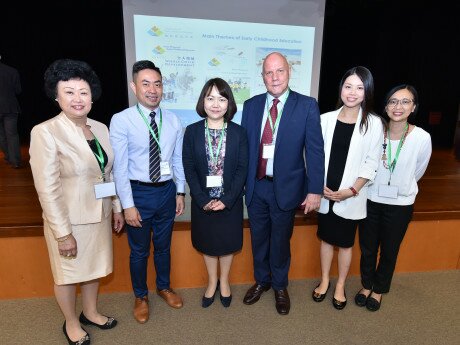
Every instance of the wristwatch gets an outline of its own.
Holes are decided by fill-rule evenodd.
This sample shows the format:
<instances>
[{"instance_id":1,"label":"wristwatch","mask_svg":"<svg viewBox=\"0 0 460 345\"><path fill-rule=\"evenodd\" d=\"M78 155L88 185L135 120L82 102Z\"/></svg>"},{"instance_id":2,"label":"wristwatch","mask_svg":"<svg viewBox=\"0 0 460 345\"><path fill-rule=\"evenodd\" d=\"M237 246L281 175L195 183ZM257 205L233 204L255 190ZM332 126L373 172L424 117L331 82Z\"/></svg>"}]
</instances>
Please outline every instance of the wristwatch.
<instances>
[{"instance_id":1,"label":"wristwatch","mask_svg":"<svg viewBox=\"0 0 460 345\"><path fill-rule=\"evenodd\" d=\"M187 193L181 193L179 192L175 194L178 196L184 196L185 198L186 194Z\"/></svg>"}]
</instances>

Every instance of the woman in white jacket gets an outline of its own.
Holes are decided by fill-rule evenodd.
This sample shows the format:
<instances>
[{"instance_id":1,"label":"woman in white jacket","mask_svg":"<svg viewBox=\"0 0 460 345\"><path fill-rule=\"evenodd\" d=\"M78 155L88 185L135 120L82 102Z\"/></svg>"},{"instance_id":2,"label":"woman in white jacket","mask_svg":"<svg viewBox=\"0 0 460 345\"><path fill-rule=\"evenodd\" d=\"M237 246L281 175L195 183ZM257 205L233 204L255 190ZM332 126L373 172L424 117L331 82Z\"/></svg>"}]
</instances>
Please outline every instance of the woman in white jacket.
<instances>
[{"instance_id":1,"label":"woman in white jacket","mask_svg":"<svg viewBox=\"0 0 460 345\"><path fill-rule=\"evenodd\" d=\"M380 146L381 153L376 177L373 183L369 186L367 205L367 217L360 225L359 232L361 252L361 279L363 288L355 295L355 301L358 306L364 306L371 311L377 311L380 307L382 293L389 292L390 286L396 263L400 245L404 237L413 213L413 206L418 190L417 182L423 175L427 167L432 152L431 137L427 132L407 122L414 116L418 108L418 97L416 89L410 85L399 85L390 90L385 99L385 111L389 119L389 123ZM380 246L380 254L377 266L377 258Z\"/></svg>"},{"instance_id":2,"label":"woman in white jacket","mask_svg":"<svg viewBox=\"0 0 460 345\"><path fill-rule=\"evenodd\" d=\"M343 309L346 305L345 282L350 266L357 225L359 220L366 217L367 182L374 179L378 164L378 157L383 136L383 128L381 118L372 112L374 87L372 75L368 69L360 65L347 71L340 82L338 110L321 115L321 122L325 151L325 185L318 216L318 236L321 240L321 247L320 252L322 276L320 284L313 290L312 297L314 301L319 302L323 301L330 286L330 269L335 246L339 247L338 260L338 270L339 274L332 302L334 307L339 310Z\"/></svg>"}]
</instances>

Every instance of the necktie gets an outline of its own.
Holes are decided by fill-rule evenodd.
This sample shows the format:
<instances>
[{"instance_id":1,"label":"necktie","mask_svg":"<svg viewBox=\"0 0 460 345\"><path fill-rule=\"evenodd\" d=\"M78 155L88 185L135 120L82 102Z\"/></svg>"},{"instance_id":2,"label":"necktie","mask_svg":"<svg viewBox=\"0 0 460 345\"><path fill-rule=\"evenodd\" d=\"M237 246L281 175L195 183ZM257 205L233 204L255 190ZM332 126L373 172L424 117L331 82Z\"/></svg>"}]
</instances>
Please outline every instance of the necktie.
<instances>
[{"instance_id":1,"label":"necktie","mask_svg":"<svg viewBox=\"0 0 460 345\"><path fill-rule=\"evenodd\" d=\"M158 145L152 134L149 130L150 135L149 136L150 140L149 141L149 177L152 182L157 182L161 179L160 168L160 154ZM155 112L150 112L151 121L150 126L158 139L158 129L157 125L155 121Z\"/></svg>"},{"instance_id":2,"label":"necktie","mask_svg":"<svg viewBox=\"0 0 460 345\"><path fill-rule=\"evenodd\" d=\"M259 150L259 159L257 173L257 178L260 179L266 175L266 171L267 159L262 158L263 148L264 144L271 144L273 140L273 133L269 121L268 116L266 121L261 140ZM272 121L273 125L275 124L278 115L277 104L280 102L278 98L273 99L273 104L270 110L270 114Z\"/></svg>"}]
</instances>

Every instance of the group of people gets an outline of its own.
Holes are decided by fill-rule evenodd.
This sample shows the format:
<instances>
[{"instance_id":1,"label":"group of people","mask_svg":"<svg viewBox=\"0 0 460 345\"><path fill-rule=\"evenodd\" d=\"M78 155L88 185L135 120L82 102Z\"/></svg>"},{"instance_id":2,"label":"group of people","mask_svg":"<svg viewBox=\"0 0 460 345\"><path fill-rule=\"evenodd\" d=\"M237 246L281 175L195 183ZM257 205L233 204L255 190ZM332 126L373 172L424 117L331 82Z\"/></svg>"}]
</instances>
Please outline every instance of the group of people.
<instances>
[{"instance_id":1,"label":"group of people","mask_svg":"<svg viewBox=\"0 0 460 345\"><path fill-rule=\"evenodd\" d=\"M98 279L112 273L112 253L111 226L118 233L125 223L130 251L130 272L135 299L133 313L139 324L149 320L149 300L147 282L147 264L152 241L157 293L172 308L182 308L183 300L170 285L170 249L174 218L184 212L185 182L189 186L191 197L191 234L193 247L202 254L208 275L208 284L200 302L203 308L210 307L219 291L221 304L228 308L232 301L229 274L234 255L243 247L243 195L245 199L249 217L255 281L243 298L243 304L252 305L273 288L277 313L284 315L289 313L288 274L291 260L290 245L295 215L300 207L305 214L318 210L318 236L321 241L320 255L322 274L321 281L311 294L315 302L323 301L330 286L330 269L335 247L339 247L338 256L339 275L332 300L335 309L343 309L347 302L345 287L356 231L359 223L362 289L355 296L356 304L376 311L380 306L382 293L389 291L400 244L410 221L418 183L426 168L431 154L431 141L428 133L407 121L418 109L417 91L411 85L400 85L390 91L385 100L386 120L373 111L373 77L365 67L358 66L346 72L340 83L338 107L336 111L321 115L315 99L289 89L290 67L282 53L274 52L265 57L261 76L268 92L252 97L244 103L241 125L232 122L237 106L229 84L221 78L210 79L204 85L196 106L196 113L204 119L188 126L184 132L177 115L160 106L163 90L161 70L152 62L144 60L134 63L130 86L137 99L137 104L113 116L108 130L106 126L87 117L93 103L101 94L100 80L87 63L73 60L56 60L45 72L45 88L48 96L56 101L61 111L59 115L34 127L31 134L30 162L43 213L45 234L54 280L55 296L65 318L63 330L69 344L90 344L89 334L81 325L89 325L104 329L114 328L118 322L114 318L100 314L97 309ZM76 284L81 286L83 312L76 316Z\"/></svg>"}]
</instances>

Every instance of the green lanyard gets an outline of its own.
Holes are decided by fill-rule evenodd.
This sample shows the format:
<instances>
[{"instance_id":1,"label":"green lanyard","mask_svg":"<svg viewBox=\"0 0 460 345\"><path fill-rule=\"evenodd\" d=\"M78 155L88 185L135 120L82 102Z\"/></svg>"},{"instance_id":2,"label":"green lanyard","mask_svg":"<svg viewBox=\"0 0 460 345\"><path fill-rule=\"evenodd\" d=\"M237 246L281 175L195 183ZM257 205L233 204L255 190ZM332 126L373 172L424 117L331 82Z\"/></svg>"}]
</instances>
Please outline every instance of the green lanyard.
<instances>
[{"instance_id":1,"label":"green lanyard","mask_svg":"<svg viewBox=\"0 0 460 345\"><path fill-rule=\"evenodd\" d=\"M270 113L268 101L268 96L266 99L267 116L272 132L272 137L274 141L275 136L275 132L277 127L278 127L282 114L284 110L284 106L287 99L289 95L290 91L290 89L289 88L284 99L284 101L282 101L283 107L281 110L280 114L277 117L275 124L273 124L273 121Z\"/></svg>"},{"instance_id":2,"label":"green lanyard","mask_svg":"<svg viewBox=\"0 0 460 345\"><path fill-rule=\"evenodd\" d=\"M387 130L388 144L388 168L390 172L390 177L388 183L390 186L391 176L395 168L399 155L407 134L408 130L408 124L407 122L405 127L404 132L401 137L399 142L395 157L393 161L391 159L391 141L389 133L389 130Z\"/></svg>"},{"instance_id":3,"label":"green lanyard","mask_svg":"<svg viewBox=\"0 0 460 345\"><path fill-rule=\"evenodd\" d=\"M218 146L215 155L212 147L211 138L209 132L207 121L207 120L205 122L205 129L208 143L209 151L211 156L211 160L214 167L218 164L217 163L223 140L225 136L225 132L224 131L226 127L226 122L224 122L220 136L220 138Z\"/></svg>"},{"instance_id":4,"label":"green lanyard","mask_svg":"<svg viewBox=\"0 0 460 345\"><path fill-rule=\"evenodd\" d=\"M160 123L158 127L158 137L157 137L152 128L146 117L143 113L138 104L137 103L137 107L138 111L142 117L152 136L157 143L158 145L160 157L161 155L161 151L160 140L162 125L162 113L161 108L159 108L160 112Z\"/></svg>"},{"instance_id":5,"label":"green lanyard","mask_svg":"<svg viewBox=\"0 0 460 345\"><path fill-rule=\"evenodd\" d=\"M98 152L97 154L93 151L94 154L99 163L100 169L102 173L102 177L104 182L105 182L105 161L104 156L102 151L101 146L96 136L93 134L97 148Z\"/></svg>"}]
</instances>

